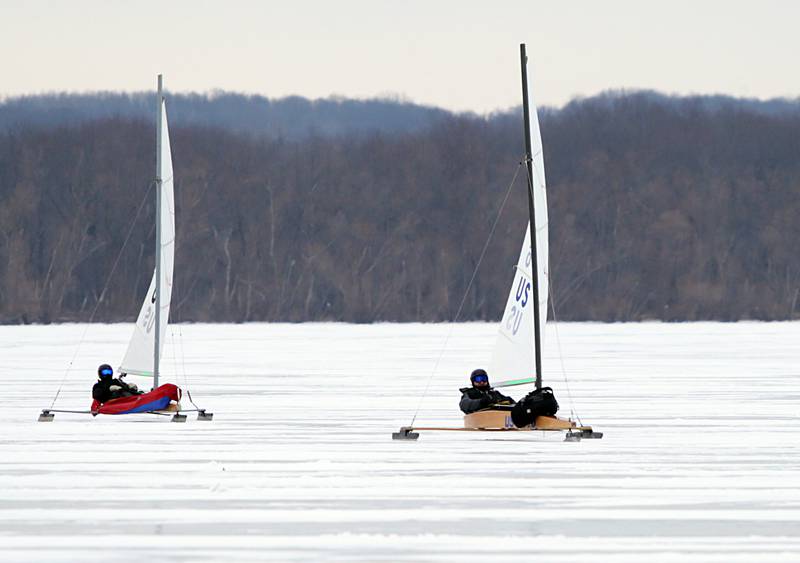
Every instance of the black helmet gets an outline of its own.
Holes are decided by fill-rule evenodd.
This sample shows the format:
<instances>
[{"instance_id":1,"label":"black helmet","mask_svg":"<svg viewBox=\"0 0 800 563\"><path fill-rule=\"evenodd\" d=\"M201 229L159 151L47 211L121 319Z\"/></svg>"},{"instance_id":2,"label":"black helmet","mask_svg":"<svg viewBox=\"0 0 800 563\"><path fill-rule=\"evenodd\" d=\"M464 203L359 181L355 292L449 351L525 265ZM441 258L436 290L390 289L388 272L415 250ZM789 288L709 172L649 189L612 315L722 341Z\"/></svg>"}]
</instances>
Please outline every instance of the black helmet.
<instances>
[{"instance_id":1,"label":"black helmet","mask_svg":"<svg viewBox=\"0 0 800 563\"><path fill-rule=\"evenodd\" d=\"M470 376L470 382L474 385L477 379L482 382L484 381L488 383L488 376L487 372L483 369L475 369Z\"/></svg>"},{"instance_id":2,"label":"black helmet","mask_svg":"<svg viewBox=\"0 0 800 563\"><path fill-rule=\"evenodd\" d=\"M107 364L103 364L98 367L98 376L100 379L109 378L113 377L113 370L111 366Z\"/></svg>"}]
</instances>

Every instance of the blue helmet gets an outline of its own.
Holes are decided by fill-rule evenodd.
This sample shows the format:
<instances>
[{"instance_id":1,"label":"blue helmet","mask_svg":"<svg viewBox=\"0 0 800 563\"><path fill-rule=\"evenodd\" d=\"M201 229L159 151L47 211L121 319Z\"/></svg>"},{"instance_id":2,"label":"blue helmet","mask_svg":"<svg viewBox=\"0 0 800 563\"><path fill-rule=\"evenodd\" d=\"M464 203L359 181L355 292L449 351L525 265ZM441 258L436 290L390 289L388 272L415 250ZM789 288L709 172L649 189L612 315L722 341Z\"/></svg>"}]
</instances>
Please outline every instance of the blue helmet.
<instances>
[{"instance_id":1,"label":"blue helmet","mask_svg":"<svg viewBox=\"0 0 800 563\"><path fill-rule=\"evenodd\" d=\"M98 376L100 379L111 378L113 375L113 370L111 366L107 364L103 364L98 367Z\"/></svg>"},{"instance_id":2,"label":"blue helmet","mask_svg":"<svg viewBox=\"0 0 800 563\"><path fill-rule=\"evenodd\" d=\"M475 369L470 376L470 380L474 387L476 382L479 383L488 383L489 380L487 372L483 369Z\"/></svg>"}]
</instances>

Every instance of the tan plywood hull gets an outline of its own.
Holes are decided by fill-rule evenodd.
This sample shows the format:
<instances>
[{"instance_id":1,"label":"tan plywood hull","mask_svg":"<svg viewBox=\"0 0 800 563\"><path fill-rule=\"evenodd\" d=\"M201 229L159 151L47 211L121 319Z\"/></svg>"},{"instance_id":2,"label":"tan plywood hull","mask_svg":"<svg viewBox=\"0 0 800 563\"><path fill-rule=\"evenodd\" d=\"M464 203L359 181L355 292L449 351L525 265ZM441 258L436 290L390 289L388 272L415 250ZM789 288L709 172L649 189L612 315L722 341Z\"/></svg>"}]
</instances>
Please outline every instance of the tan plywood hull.
<instances>
[{"instance_id":1,"label":"tan plywood hull","mask_svg":"<svg viewBox=\"0 0 800 563\"><path fill-rule=\"evenodd\" d=\"M485 410L469 414L464 416L464 427L471 429L512 429L516 428L511 419L511 412L508 410ZM536 419L533 429L529 426L524 429L557 430L564 430L573 429L578 426L572 421L548 416L541 416Z\"/></svg>"}]
</instances>

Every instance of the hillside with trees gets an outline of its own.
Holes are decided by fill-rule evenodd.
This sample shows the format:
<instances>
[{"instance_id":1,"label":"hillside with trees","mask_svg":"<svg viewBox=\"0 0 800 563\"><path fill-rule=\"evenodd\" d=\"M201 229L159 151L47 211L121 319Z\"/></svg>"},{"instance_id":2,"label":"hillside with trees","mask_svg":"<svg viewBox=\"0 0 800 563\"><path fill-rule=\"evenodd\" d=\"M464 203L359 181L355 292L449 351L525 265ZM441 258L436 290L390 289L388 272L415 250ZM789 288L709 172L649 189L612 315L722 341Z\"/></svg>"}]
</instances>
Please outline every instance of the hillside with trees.
<instances>
[{"instance_id":1,"label":"hillside with trees","mask_svg":"<svg viewBox=\"0 0 800 563\"><path fill-rule=\"evenodd\" d=\"M459 319L497 320L502 312L527 219L522 160L522 125L518 110L486 116L461 115L400 103L393 109L402 125L387 125L379 113L354 119L364 126L347 128L354 118L327 114L328 126L307 116L301 126L275 134L267 122L249 118L250 126L226 125L224 118L194 119L178 99L170 99L177 216L177 240L172 321L452 321L513 177L517 177ZM650 319L679 320L797 319L800 309L800 103L787 101L759 102L706 97L676 98L642 92L607 94L540 111L549 197L553 303L559 320L632 321ZM96 307L95 321L133 321L153 271L154 207L153 190L155 128L144 100L141 112L76 113L68 119L10 110L8 100L0 108L0 323L87 321Z\"/></svg>"},{"instance_id":2,"label":"hillside with trees","mask_svg":"<svg viewBox=\"0 0 800 563\"><path fill-rule=\"evenodd\" d=\"M357 135L373 132L404 132L418 130L450 114L443 110L394 99L355 100L337 97L313 100L295 96L277 99L226 92L216 92L209 94L167 94L171 126L187 126L218 127L228 131L272 138L297 139L309 136ZM18 131L76 125L90 120L120 118L152 120L155 93L107 93L92 94L54 94L19 97L0 101L0 131Z\"/></svg>"}]
</instances>

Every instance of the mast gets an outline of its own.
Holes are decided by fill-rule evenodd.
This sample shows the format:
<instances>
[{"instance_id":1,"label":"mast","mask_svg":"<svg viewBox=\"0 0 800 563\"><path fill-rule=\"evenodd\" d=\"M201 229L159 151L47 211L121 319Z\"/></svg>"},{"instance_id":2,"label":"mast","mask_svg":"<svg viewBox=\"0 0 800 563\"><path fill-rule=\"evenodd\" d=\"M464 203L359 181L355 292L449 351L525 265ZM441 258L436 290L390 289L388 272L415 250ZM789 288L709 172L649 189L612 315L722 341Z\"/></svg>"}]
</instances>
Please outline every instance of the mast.
<instances>
[{"instance_id":1,"label":"mast","mask_svg":"<svg viewBox=\"0 0 800 563\"><path fill-rule=\"evenodd\" d=\"M162 91L162 75L158 74L157 99L157 128L156 151L156 226L155 281L155 326L153 375L154 379L153 388L159 387L158 377L159 377L161 310L161 253L162 249L161 238L161 216L162 180L161 176L162 128L162 106L163 102Z\"/></svg>"},{"instance_id":2,"label":"mast","mask_svg":"<svg viewBox=\"0 0 800 563\"><path fill-rule=\"evenodd\" d=\"M542 383L541 340L539 290L537 249L536 242L536 221L534 212L533 191L533 174L530 123L530 114L528 96L527 63L526 47L524 43L520 45L520 54L522 81L523 111L524 117L525 151L525 160L527 168L527 184L531 245L531 270L533 285L535 367L536 375L535 388L541 389Z\"/></svg>"}]
</instances>

